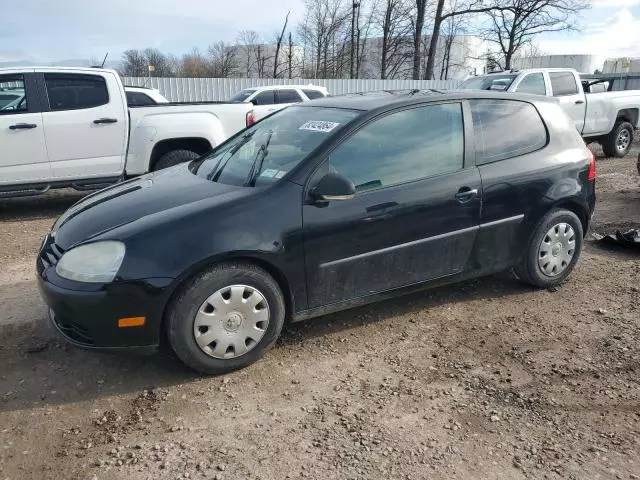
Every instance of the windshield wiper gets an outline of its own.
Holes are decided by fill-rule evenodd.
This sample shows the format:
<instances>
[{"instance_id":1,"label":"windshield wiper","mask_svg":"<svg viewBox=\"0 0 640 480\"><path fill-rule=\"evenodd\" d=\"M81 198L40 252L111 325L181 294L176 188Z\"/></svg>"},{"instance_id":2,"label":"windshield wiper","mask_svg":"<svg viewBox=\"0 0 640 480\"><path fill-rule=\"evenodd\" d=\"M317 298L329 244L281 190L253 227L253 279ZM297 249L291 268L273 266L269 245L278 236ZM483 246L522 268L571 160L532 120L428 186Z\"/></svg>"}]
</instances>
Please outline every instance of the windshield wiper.
<instances>
[{"instance_id":1,"label":"windshield wiper","mask_svg":"<svg viewBox=\"0 0 640 480\"><path fill-rule=\"evenodd\" d=\"M236 152L246 144L251 137L255 134L255 130L248 133L241 137L241 141L231 149L223 155L221 157L206 178L211 181L216 181L226 166L229 161Z\"/></svg>"},{"instance_id":2,"label":"windshield wiper","mask_svg":"<svg viewBox=\"0 0 640 480\"><path fill-rule=\"evenodd\" d=\"M271 140L273 134L273 130L270 130L268 134L265 142L260 146L245 182L245 186L254 186L258 176L260 175L264 160L268 154L268 147Z\"/></svg>"}]
</instances>

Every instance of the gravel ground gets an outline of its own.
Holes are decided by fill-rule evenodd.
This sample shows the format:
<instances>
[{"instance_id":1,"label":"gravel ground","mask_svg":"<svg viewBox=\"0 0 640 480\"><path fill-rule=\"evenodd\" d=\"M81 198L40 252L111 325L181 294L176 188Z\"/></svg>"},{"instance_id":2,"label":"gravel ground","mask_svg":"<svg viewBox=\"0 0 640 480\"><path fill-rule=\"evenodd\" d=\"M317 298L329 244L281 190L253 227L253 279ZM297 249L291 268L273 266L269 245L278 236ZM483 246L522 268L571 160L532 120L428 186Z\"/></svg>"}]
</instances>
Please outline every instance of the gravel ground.
<instances>
[{"instance_id":1,"label":"gravel ground","mask_svg":"<svg viewBox=\"0 0 640 480\"><path fill-rule=\"evenodd\" d=\"M39 242L58 215L81 195L62 191L39 199L0 200L0 339L0 479L295 479L607 478L640 479L640 256L625 250L606 249L589 240L579 266L568 282L554 291L533 291L504 274L417 294L289 326L276 346L262 361L242 371L219 377L201 377L186 369L168 353L149 356L99 354L75 349L58 340L50 329L34 282L33 264ZM627 227L640 227L640 180L635 169L636 150L624 160L599 159L598 204L591 231L603 234Z\"/></svg>"}]
</instances>

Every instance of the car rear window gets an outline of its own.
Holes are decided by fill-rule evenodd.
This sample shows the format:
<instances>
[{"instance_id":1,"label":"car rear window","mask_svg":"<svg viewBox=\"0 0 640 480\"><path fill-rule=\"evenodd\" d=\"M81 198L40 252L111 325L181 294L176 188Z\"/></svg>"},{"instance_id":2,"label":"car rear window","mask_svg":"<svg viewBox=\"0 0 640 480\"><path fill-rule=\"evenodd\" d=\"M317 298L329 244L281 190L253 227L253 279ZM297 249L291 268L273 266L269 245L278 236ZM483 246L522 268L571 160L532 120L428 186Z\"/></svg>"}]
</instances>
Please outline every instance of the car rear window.
<instances>
[{"instance_id":1,"label":"car rear window","mask_svg":"<svg viewBox=\"0 0 640 480\"><path fill-rule=\"evenodd\" d=\"M255 93L255 89L246 89L248 90L243 90L231 97L230 101L237 102L243 102L250 96Z\"/></svg>"},{"instance_id":2,"label":"car rear window","mask_svg":"<svg viewBox=\"0 0 640 480\"><path fill-rule=\"evenodd\" d=\"M508 75L493 75L473 77L468 79L461 84L460 89L467 90L482 90L505 91L509 88L516 76L513 73Z\"/></svg>"},{"instance_id":3,"label":"car rear window","mask_svg":"<svg viewBox=\"0 0 640 480\"><path fill-rule=\"evenodd\" d=\"M316 90L306 89L302 89L303 93L310 99L308 100L312 100L320 98L324 98L325 95L320 91Z\"/></svg>"},{"instance_id":4,"label":"car rear window","mask_svg":"<svg viewBox=\"0 0 640 480\"><path fill-rule=\"evenodd\" d=\"M157 103L149 96L143 93L139 92L135 92L127 91L126 93L127 101L129 106L143 106L154 105Z\"/></svg>"},{"instance_id":5,"label":"car rear window","mask_svg":"<svg viewBox=\"0 0 640 480\"><path fill-rule=\"evenodd\" d=\"M546 128L539 114L533 105L525 102L508 100L477 99L471 101L471 105L476 147L476 165L482 165L530 153L543 148L547 143L547 133Z\"/></svg>"},{"instance_id":6,"label":"car rear window","mask_svg":"<svg viewBox=\"0 0 640 480\"><path fill-rule=\"evenodd\" d=\"M290 89L283 89L276 92L277 98L277 103L282 104L297 103L302 101L302 99L296 90Z\"/></svg>"}]
</instances>

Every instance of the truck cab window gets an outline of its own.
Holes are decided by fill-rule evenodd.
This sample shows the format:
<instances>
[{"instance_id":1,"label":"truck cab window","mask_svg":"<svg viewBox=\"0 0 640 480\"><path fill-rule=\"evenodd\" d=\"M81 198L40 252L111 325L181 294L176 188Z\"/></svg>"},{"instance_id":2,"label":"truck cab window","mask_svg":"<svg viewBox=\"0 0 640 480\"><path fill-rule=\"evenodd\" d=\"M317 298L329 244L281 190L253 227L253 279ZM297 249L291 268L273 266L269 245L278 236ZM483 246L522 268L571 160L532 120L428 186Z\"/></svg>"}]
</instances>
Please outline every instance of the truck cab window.
<instances>
[{"instance_id":1,"label":"truck cab window","mask_svg":"<svg viewBox=\"0 0 640 480\"><path fill-rule=\"evenodd\" d=\"M573 73L569 72L549 72L550 79L554 97L573 95L578 94L578 87Z\"/></svg>"},{"instance_id":2,"label":"truck cab window","mask_svg":"<svg viewBox=\"0 0 640 480\"><path fill-rule=\"evenodd\" d=\"M546 88L543 73L533 73L524 77L521 82L517 85L516 91L522 93L527 93L541 95L546 95Z\"/></svg>"},{"instance_id":3,"label":"truck cab window","mask_svg":"<svg viewBox=\"0 0 640 480\"><path fill-rule=\"evenodd\" d=\"M2 75L0 78L0 114L6 114L26 112L28 108L24 79L23 75Z\"/></svg>"},{"instance_id":4,"label":"truck cab window","mask_svg":"<svg viewBox=\"0 0 640 480\"><path fill-rule=\"evenodd\" d=\"M107 104L109 99L106 83L103 77L94 75L62 74L45 74L45 81L51 110L56 111L67 110L84 109L91 108Z\"/></svg>"}]
</instances>

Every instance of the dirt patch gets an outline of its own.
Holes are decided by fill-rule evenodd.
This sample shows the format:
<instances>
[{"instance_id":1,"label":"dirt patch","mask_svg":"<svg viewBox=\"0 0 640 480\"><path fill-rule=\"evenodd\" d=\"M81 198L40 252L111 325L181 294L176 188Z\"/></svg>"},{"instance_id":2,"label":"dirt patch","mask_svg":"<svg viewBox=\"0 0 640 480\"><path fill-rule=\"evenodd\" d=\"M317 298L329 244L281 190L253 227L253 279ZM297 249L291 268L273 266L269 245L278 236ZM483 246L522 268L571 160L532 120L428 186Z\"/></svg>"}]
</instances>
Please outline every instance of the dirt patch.
<instances>
[{"instance_id":1,"label":"dirt patch","mask_svg":"<svg viewBox=\"0 0 640 480\"><path fill-rule=\"evenodd\" d=\"M0 275L0 449L0 479L234 479L295 479L610 478L634 479L640 475L640 259L629 251L608 249L588 240L578 268L567 283L552 291L531 290L506 273L396 299L286 327L276 347L262 361L242 371L221 377L201 377L186 369L169 353L147 356L98 354L69 347L51 332L33 278L33 262L40 240L59 213L78 198L60 193L50 206L45 199L14 201L0 208L3 271ZM604 235L620 228L640 227L640 183L635 167L636 152L625 159L598 159L598 204L591 229Z\"/></svg>"}]
</instances>

